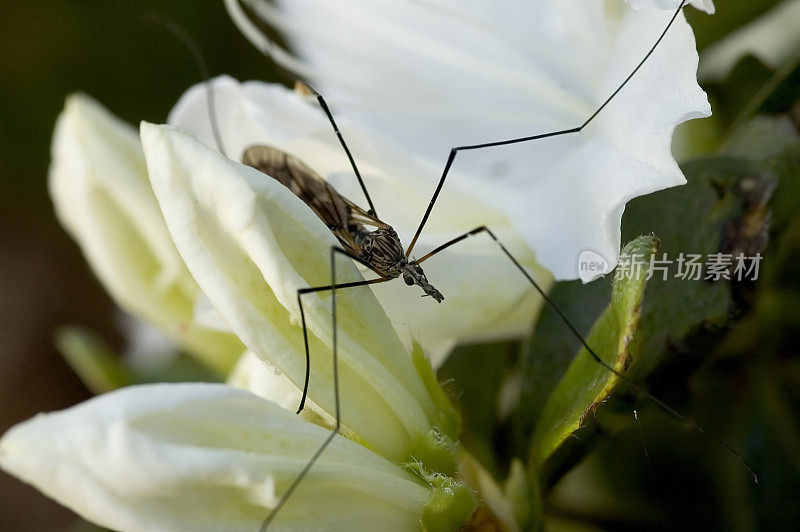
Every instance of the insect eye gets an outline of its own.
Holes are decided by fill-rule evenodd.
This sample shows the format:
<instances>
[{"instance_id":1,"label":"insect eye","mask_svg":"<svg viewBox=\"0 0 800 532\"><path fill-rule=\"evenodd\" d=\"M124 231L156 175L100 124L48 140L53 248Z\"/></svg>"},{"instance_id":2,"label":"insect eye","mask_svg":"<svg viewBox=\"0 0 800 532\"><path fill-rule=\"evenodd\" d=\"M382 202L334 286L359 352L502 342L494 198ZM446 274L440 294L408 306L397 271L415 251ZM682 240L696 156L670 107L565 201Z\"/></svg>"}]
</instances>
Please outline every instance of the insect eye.
<instances>
[{"instance_id":1,"label":"insect eye","mask_svg":"<svg viewBox=\"0 0 800 532\"><path fill-rule=\"evenodd\" d=\"M414 284L414 280L410 277L407 276L403 278L406 285L410 286Z\"/></svg>"},{"instance_id":2,"label":"insect eye","mask_svg":"<svg viewBox=\"0 0 800 532\"><path fill-rule=\"evenodd\" d=\"M421 276L423 275L423 272L421 268L422 267L416 266L414 268L415 273Z\"/></svg>"}]
</instances>

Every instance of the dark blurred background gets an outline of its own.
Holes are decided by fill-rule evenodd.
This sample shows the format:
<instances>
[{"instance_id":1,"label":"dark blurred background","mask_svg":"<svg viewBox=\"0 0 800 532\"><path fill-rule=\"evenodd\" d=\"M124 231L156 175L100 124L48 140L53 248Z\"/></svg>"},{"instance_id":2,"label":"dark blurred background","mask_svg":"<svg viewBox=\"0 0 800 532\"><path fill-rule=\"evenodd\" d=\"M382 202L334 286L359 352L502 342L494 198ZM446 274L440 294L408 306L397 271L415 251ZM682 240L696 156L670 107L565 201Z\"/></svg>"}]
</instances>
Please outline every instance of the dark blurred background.
<instances>
[{"instance_id":1,"label":"dark blurred background","mask_svg":"<svg viewBox=\"0 0 800 532\"><path fill-rule=\"evenodd\" d=\"M47 191L47 174L52 127L68 93L81 90L104 104L110 111L135 125L141 120L165 122L168 111L185 89L202 79L190 53L174 35L143 20L148 11L177 22L198 42L213 74L226 72L241 79L272 78L270 64L249 46L229 21L221 0L192 1L162 0L108 2L100 0L14 2L0 1L0 257L0 433L39 412L58 410L90 397L89 392L63 361L53 345L53 334L60 325L75 323L97 332L113 346L119 346L114 306L86 265L79 250L56 221ZM76 516L22 483L0 471L0 530L61 530L74 521Z\"/></svg>"}]
</instances>

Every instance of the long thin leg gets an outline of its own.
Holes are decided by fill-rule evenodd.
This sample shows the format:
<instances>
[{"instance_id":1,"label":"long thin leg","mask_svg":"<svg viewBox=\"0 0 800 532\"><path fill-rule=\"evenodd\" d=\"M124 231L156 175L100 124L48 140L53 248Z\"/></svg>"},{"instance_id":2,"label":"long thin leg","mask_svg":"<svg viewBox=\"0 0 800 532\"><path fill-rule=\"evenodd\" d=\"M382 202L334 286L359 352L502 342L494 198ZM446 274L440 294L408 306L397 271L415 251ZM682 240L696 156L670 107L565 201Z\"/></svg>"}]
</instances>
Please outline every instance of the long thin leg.
<instances>
[{"instance_id":1,"label":"long thin leg","mask_svg":"<svg viewBox=\"0 0 800 532\"><path fill-rule=\"evenodd\" d=\"M305 83L297 82L296 86L302 90L306 90L312 93L316 98L320 106L326 115L337 136L346 154L364 195L369 205L369 213L375 216L377 215L375 208L355 161L333 116L323 96L317 91Z\"/></svg>"},{"instance_id":2,"label":"long thin leg","mask_svg":"<svg viewBox=\"0 0 800 532\"><path fill-rule=\"evenodd\" d=\"M213 136L219 152L227 156L222 137L219 129L215 101L215 94L207 64L198 45L184 29L172 21L152 12L147 12L143 18L148 22L158 24L174 34L191 52L201 74L207 94L207 108ZM333 128L346 154L364 195L369 205L369 214L377 215L376 210L354 159L323 96L307 84L301 84L302 87L313 93Z\"/></svg>"},{"instance_id":3,"label":"long thin leg","mask_svg":"<svg viewBox=\"0 0 800 532\"><path fill-rule=\"evenodd\" d=\"M327 290L331 290L332 342L333 376L334 388L334 407L335 421L334 428L301 471L289 487L261 525L260 532L266 531L281 509L297 488L326 448L340 431L341 425L341 413L339 387L338 358L338 345L336 291L340 289L380 283L391 279L385 278L336 284L336 253L341 254L349 258L354 258L343 249L332 245L330 254L331 272L331 285L319 287L311 287L298 290L298 301L300 305L305 345L307 367L303 397L299 411L302 410L307 391L309 374L309 355L306 325L300 296L304 293L318 292Z\"/></svg>"},{"instance_id":4,"label":"long thin leg","mask_svg":"<svg viewBox=\"0 0 800 532\"><path fill-rule=\"evenodd\" d=\"M301 295L329 290L334 291L334 284L326 286L302 288L297 290L297 298L300 310L303 334L306 362L306 369L302 397L297 412L298 415L304 408L309 384L310 370L310 355L305 317ZM339 289L363 286L380 283L390 279L380 277L376 279L337 284L335 289Z\"/></svg>"},{"instance_id":5,"label":"long thin leg","mask_svg":"<svg viewBox=\"0 0 800 532\"><path fill-rule=\"evenodd\" d=\"M662 409L677 419L687 423L695 430L714 441L738 459L752 476L755 483L759 483L757 475L741 454L728 444L711 433L692 419L688 418L660 399L650 393L608 364L590 347L584 337L539 285L533 277L509 251L490 229L485 226L480 226L443 244L416 261L420 263L469 237L485 232L499 247L506 256L531 284L544 300L566 325L593 359L599 364L609 371L639 394L655 403Z\"/></svg>"},{"instance_id":6,"label":"long thin leg","mask_svg":"<svg viewBox=\"0 0 800 532\"><path fill-rule=\"evenodd\" d=\"M539 140L546 138L561 136L580 132L592 122L629 82L650 57L666 35L688 0L683 0L674 13L667 25L653 45L634 69L620 85L581 125L567 129L523 137L485 143L455 147L451 149L441 177L414 236L407 249L405 255L409 257L427 221L458 152L482 149Z\"/></svg>"}]
</instances>

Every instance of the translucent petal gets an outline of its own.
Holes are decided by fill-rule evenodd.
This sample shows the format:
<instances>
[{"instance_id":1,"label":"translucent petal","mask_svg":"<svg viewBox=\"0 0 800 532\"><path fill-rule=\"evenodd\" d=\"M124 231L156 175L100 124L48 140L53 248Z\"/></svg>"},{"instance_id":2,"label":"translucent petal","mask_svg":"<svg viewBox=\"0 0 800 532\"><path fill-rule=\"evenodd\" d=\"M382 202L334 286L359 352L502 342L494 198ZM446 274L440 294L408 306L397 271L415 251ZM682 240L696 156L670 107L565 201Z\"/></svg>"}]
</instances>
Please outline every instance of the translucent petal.
<instances>
[{"instance_id":1,"label":"translucent petal","mask_svg":"<svg viewBox=\"0 0 800 532\"><path fill-rule=\"evenodd\" d=\"M665 10L676 10L683 0L625 0L633 8L638 10L655 8ZM713 0L692 0L686 3L704 12L711 14L715 13L715 6Z\"/></svg>"},{"instance_id":2,"label":"translucent petal","mask_svg":"<svg viewBox=\"0 0 800 532\"><path fill-rule=\"evenodd\" d=\"M128 311L156 325L211 366L225 375L245 348L231 335L209 330L193 321L193 309L199 290L174 246L148 182L141 146L135 130L115 117L88 96L76 94L69 97L56 125L52 148L52 161L49 174L50 191L58 219L80 246L95 273L118 304Z\"/></svg>"},{"instance_id":3,"label":"translucent petal","mask_svg":"<svg viewBox=\"0 0 800 532\"><path fill-rule=\"evenodd\" d=\"M269 365L252 352L247 351L239 360L227 381L228 385L249 391L276 404L287 411L296 412L302 396L302 390L277 368ZM304 410L300 413L305 419L330 428L335 427L335 419L313 402L307 399Z\"/></svg>"},{"instance_id":4,"label":"translucent petal","mask_svg":"<svg viewBox=\"0 0 800 532\"><path fill-rule=\"evenodd\" d=\"M65 411L40 415L9 430L0 441L0 466L89 520L114 530L137 531L234 530L254 532L329 432L250 393L218 384L184 384L139 385L103 395ZM334 529L413 530L434 491L398 466L344 437L336 437L278 516L275 525L287 530Z\"/></svg>"}]
</instances>

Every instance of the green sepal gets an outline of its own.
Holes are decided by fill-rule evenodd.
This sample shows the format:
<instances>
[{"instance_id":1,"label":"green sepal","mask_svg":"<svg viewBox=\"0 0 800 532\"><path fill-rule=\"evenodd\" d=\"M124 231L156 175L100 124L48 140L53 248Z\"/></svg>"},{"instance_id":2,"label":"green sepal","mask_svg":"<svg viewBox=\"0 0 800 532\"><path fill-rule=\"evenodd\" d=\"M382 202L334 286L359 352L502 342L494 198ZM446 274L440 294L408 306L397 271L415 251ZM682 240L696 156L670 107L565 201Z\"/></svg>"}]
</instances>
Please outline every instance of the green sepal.
<instances>
[{"instance_id":1,"label":"green sepal","mask_svg":"<svg viewBox=\"0 0 800 532\"><path fill-rule=\"evenodd\" d=\"M532 440L531 468L535 471L542 471L542 465L567 438L582 426L585 419L611 392L619 380L618 376L599 364L584 347L578 353L545 405ZM610 306L595 323L586 339L587 343L601 359L619 373L623 373L634 363L642 345L640 335L642 302L647 279L643 274L615 280L613 287ZM641 257L645 264L660 246L660 241L652 236L641 236L625 246L622 255Z\"/></svg>"},{"instance_id":2,"label":"green sepal","mask_svg":"<svg viewBox=\"0 0 800 532\"><path fill-rule=\"evenodd\" d=\"M460 415L450 401L440 385L433 370L428 357L422 348L417 342L413 342L411 354L414 365L428 393L434 409L431 420L432 428L429 432L419 435L412 445L409 457L424 463L426 468L448 475L454 475L457 469L457 443L461 428L461 420Z\"/></svg>"},{"instance_id":3,"label":"green sepal","mask_svg":"<svg viewBox=\"0 0 800 532\"><path fill-rule=\"evenodd\" d=\"M405 469L420 478L430 488L432 493L429 501L425 508L421 517L421 530L428 532L441 532L458 530L474 511L476 507L476 501L473 492L465 483L450 476L437 472L433 472L425 468L421 461L413 461L404 465Z\"/></svg>"}]
</instances>

